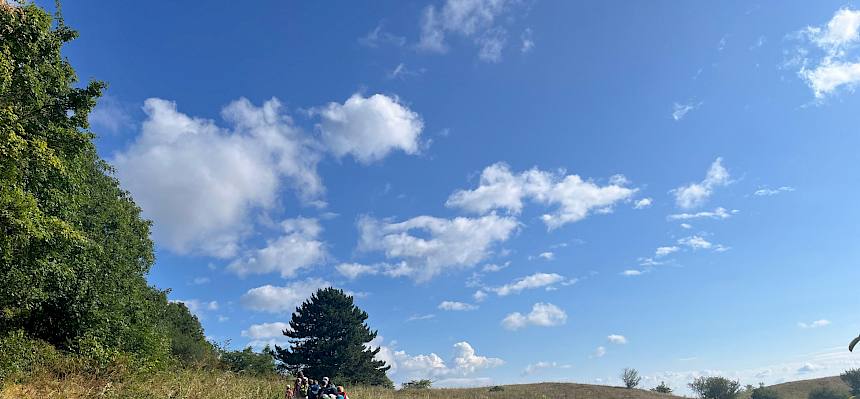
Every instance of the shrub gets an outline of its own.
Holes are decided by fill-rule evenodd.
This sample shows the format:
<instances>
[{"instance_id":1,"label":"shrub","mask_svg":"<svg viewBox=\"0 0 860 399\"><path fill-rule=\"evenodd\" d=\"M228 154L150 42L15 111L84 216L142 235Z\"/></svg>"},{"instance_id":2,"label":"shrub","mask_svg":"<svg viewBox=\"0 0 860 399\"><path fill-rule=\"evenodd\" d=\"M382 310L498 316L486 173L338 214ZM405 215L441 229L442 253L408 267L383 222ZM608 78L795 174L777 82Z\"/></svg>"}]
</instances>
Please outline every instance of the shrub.
<instances>
[{"instance_id":1,"label":"shrub","mask_svg":"<svg viewBox=\"0 0 860 399\"><path fill-rule=\"evenodd\" d=\"M256 375L271 375L275 373L275 364L271 349L267 346L264 348L262 353L254 352L250 346L241 351L226 351L222 353L221 358L222 361L228 369L234 372L241 372Z\"/></svg>"},{"instance_id":2,"label":"shrub","mask_svg":"<svg viewBox=\"0 0 860 399\"><path fill-rule=\"evenodd\" d=\"M841 380L847 384L850 388L851 395L855 396L860 395L860 369L850 369L843 372L840 376Z\"/></svg>"},{"instance_id":3,"label":"shrub","mask_svg":"<svg viewBox=\"0 0 860 399\"><path fill-rule=\"evenodd\" d=\"M627 389L631 389L637 387L641 381L641 377L639 375L637 370L630 368L625 368L622 372L621 377Z\"/></svg>"},{"instance_id":4,"label":"shrub","mask_svg":"<svg viewBox=\"0 0 860 399\"><path fill-rule=\"evenodd\" d=\"M402 389L431 389L432 381L428 379L422 379L420 380L412 380L408 382L402 383Z\"/></svg>"},{"instance_id":5,"label":"shrub","mask_svg":"<svg viewBox=\"0 0 860 399\"><path fill-rule=\"evenodd\" d=\"M43 341L28 338L21 329L10 333L0 338L0 382L15 380L23 376L31 374L45 365L57 362L61 355L53 346Z\"/></svg>"},{"instance_id":6,"label":"shrub","mask_svg":"<svg viewBox=\"0 0 860 399\"><path fill-rule=\"evenodd\" d=\"M651 389L651 391L659 393L670 394L672 393L672 389L668 386L664 383L666 382L661 381L661 384L656 387Z\"/></svg>"},{"instance_id":7,"label":"shrub","mask_svg":"<svg viewBox=\"0 0 860 399\"><path fill-rule=\"evenodd\" d=\"M757 388L751 389L751 399L780 399L778 392L776 390L766 387L762 384Z\"/></svg>"},{"instance_id":8,"label":"shrub","mask_svg":"<svg viewBox=\"0 0 860 399\"><path fill-rule=\"evenodd\" d=\"M831 388L825 387L819 387L812 390L808 395L808 399L847 399L849 394L842 392L838 391Z\"/></svg>"},{"instance_id":9,"label":"shrub","mask_svg":"<svg viewBox=\"0 0 860 399\"><path fill-rule=\"evenodd\" d=\"M734 381L721 377L699 377L689 384L690 388L703 399L735 399L738 395L740 391L740 382Z\"/></svg>"},{"instance_id":10,"label":"shrub","mask_svg":"<svg viewBox=\"0 0 860 399\"><path fill-rule=\"evenodd\" d=\"M502 386L493 386L488 389L489 392L499 392L504 391L504 387Z\"/></svg>"}]
</instances>

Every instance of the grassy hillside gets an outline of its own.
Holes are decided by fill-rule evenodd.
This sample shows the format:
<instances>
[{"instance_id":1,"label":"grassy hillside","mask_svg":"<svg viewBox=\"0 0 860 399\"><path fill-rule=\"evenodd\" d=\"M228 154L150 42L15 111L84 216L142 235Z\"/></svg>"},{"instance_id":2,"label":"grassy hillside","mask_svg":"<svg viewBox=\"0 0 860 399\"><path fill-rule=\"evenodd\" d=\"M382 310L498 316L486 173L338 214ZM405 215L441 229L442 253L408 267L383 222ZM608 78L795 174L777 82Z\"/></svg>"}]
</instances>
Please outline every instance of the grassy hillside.
<instances>
[{"instance_id":1,"label":"grassy hillside","mask_svg":"<svg viewBox=\"0 0 860 399\"><path fill-rule=\"evenodd\" d=\"M823 387L828 387L840 391L848 393L850 388L837 376L814 379L803 380L784 383L771 386L770 387L778 392L781 399L807 399L809 392L816 388ZM743 399L747 398L748 395L742 398Z\"/></svg>"},{"instance_id":2,"label":"grassy hillside","mask_svg":"<svg viewBox=\"0 0 860 399\"><path fill-rule=\"evenodd\" d=\"M61 378L36 378L27 383L9 385L0 392L0 398L5 399L55 398L74 399L90 398L123 399L156 398L197 399L282 399L285 382L274 378L261 378L221 372L181 371L158 373L146 377L130 378L96 379L78 375ZM672 399L677 397L640 390L631 390L615 387L566 383L506 385L503 391L489 392L487 388L416 390L398 391L355 387L348 389L351 399L562 399L566 398L589 399Z\"/></svg>"}]
</instances>

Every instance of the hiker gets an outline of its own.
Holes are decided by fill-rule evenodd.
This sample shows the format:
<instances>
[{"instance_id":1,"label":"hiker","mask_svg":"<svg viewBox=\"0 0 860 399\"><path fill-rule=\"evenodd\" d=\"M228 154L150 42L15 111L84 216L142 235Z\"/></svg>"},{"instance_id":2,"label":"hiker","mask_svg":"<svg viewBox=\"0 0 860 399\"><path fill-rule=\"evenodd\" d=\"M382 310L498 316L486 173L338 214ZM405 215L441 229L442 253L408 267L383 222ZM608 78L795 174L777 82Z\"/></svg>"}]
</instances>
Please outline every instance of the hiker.
<instances>
[{"instance_id":1,"label":"hiker","mask_svg":"<svg viewBox=\"0 0 860 399\"><path fill-rule=\"evenodd\" d=\"M319 395L321 387L320 386L316 380L311 380L311 385L309 386L308 399L319 399Z\"/></svg>"},{"instance_id":2,"label":"hiker","mask_svg":"<svg viewBox=\"0 0 860 399\"><path fill-rule=\"evenodd\" d=\"M284 399L294 399L294 392L292 388L288 383L286 386L285 396L284 394Z\"/></svg>"},{"instance_id":3,"label":"hiker","mask_svg":"<svg viewBox=\"0 0 860 399\"><path fill-rule=\"evenodd\" d=\"M308 393L308 385L306 381L301 372L299 372L299 375L295 377L294 398L299 399L307 399Z\"/></svg>"},{"instance_id":4,"label":"hiker","mask_svg":"<svg viewBox=\"0 0 860 399\"><path fill-rule=\"evenodd\" d=\"M323 377L323 382L320 393L321 394L320 399L336 399L337 395L337 389L330 381L329 377Z\"/></svg>"},{"instance_id":5,"label":"hiker","mask_svg":"<svg viewBox=\"0 0 860 399\"><path fill-rule=\"evenodd\" d=\"M336 399L349 399L348 394L344 391L344 387L342 386L337 386L337 394Z\"/></svg>"}]
</instances>

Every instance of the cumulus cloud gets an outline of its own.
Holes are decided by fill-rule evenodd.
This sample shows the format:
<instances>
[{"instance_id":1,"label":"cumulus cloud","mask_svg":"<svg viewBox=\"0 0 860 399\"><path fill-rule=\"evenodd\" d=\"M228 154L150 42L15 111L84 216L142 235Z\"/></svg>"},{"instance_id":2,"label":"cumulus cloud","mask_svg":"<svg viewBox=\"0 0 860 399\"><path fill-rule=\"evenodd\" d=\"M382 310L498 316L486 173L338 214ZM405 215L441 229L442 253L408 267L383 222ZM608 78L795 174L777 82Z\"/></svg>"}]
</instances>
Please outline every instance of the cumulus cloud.
<instances>
[{"instance_id":1,"label":"cumulus cloud","mask_svg":"<svg viewBox=\"0 0 860 399\"><path fill-rule=\"evenodd\" d=\"M712 211L705 211L694 213L689 213L673 214L668 216L667 219L672 220L686 220L702 218L707 218L720 220L729 218L732 215L739 213L739 210L733 210L729 211L722 207L718 207Z\"/></svg>"},{"instance_id":2,"label":"cumulus cloud","mask_svg":"<svg viewBox=\"0 0 860 399\"><path fill-rule=\"evenodd\" d=\"M860 10L854 10L847 8L843 8L836 11L832 18L823 26L811 26L801 31L800 36L813 46L800 48L799 54L794 63L800 65L799 75L813 91L816 98L820 100L833 93L841 87L852 90L860 80L860 62L857 62L857 46L860 41Z\"/></svg>"},{"instance_id":3,"label":"cumulus cloud","mask_svg":"<svg viewBox=\"0 0 860 399\"><path fill-rule=\"evenodd\" d=\"M447 361L435 353L411 355L405 351L396 349L396 343L385 344L380 336L368 345L381 348L380 352L376 355L376 359L385 361L390 366L389 375L396 381L405 381L419 379L431 379L435 381L448 381L444 385L456 385L460 383L467 377L481 370L498 367L506 363L503 359L478 355L473 346L465 341L458 342L453 345L453 357Z\"/></svg>"},{"instance_id":4,"label":"cumulus cloud","mask_svg":"<svg viewBox=\"0 0 860 399\"><path fill-rule=\"evenodd\" d=\"M366 98L359 94L354 94L342 104L334 102L313 111L321 117L317 128L326 147L338 158L351 154L359 163L368 164L381 159L388 155L391 151L400 150L408 154L416 154L419 150L419 141L424 125L420 116L399 102L399 98L376 94Z\"/></svg>"},{"instance_id":5,"label":"cumulus cloud","mask_svg":"<svg viewBox=\"0 0 860 399\"><path fill-rule=\"evenodd\" d=\"M729 172L722 166L722 158L718 157L711 165L704 180L698 183L692 183L688 185L677 188L671 191L675 195L676 203L680 208L689 209L697 207L705 203L712 194L714 189L721 186L727 186L730 182L730 177Z\"/></svg>"},{"instance_id":6,"label":"cumulus cloud","mask_svg":"<svg viewBox=\"0 0 860 399\"><path fill-rule=\"evenodd\" d=\"M419 281L425 281L449 269L471 267L486 259L495 243L506 241L519 225L513 217L503 217L492 214L476 218L459 217L452 219L446 219L427 216L420 216L396 223L385 220L379 220L366 216L359 218L358 227L360 238L359 248L366 251L383 251L387 258L402 260L399 264L388 269L385 273L391 276L407 276Z\"/></svg>"},{"instance_id":7,"label":"cumulus cloud","mask_svg":"<svg viewBox=\"0 0 860 399\"><path fill-rule=\"evenodd\" d=\"M338 272L342 275L352 280L362 275L374 275L379 273L379 269L377 266L360 264L358 263L341 263L335 267Z\"/></svg>"},{"instance_id":8,"label":"cumulus cloud","mask_svg":"<svg viewBox=\"0 0 860 399\"><path fill-rule=\"evenodd\" d=\"M88 120L94 130L98 133L106 132L114 134L118 133L122 130L132 128L134 125L131 115L127 107L114 97L110 95L106 95L98 99L96 107L92 110L88 116Z\"/></svg>"},{"instance_id":9,"label":"cumulus cloud","mask_svg":"<svg viewBox=\"0 0 860 399\"><path fill-rule=\"evenodd\" d=\"M255 339L259 339L283 337L283 332L290 329L289 324L284 322L274 322L270 323L253 324L246 330L241 330L241 336Z\"/></svg>"},{"instance_id":10,"label":"cumulus cloud","mask_svg":"<svg viewBox=\"0 0 860 399\"><path fill-rule=\"evenodd\" d=\"M245 308L256 311L272 313L291 313L299 305L319 289L331 286L332 285L328 282L318 278L310 278L305 280L297 281L290 283L285 286L278 286L266 285L248 290L241 298L240 302Z\"/></svg>"},{"instance_id":11,"label":"cumulus cloud","mask_svg":"<svg viewBox=\"0 0 860 399\"><path fill-rule=\"evenodd\" d=\"M655 257L660 257L665 256L678 251L680 248L676 246L661 246L663 247L658 247L655 252Z\"/></svg>"},{"instance_id":12,"label":"cumulus cloud","mask_svg":"<svg viewBox=\"0 0 860 399\"><path fill-rule=\"evenodd\" d=\"M562 275L554 273L543 273L539 272L528 276L523 277L511 283L495 288L488 288L500 296L505 296L522 292L523 290L547 287L557 283L561 283L565 280Z\"/></svg>"},{"instance_id":13,"label":"cumulus cloud","mask_svg":"<svg viewBox=\"0 0 860 399\"><path fill-rule=\"evenodd\" d=\"M143 109L146 114L139 136L127 149L116 154L111 161L123 186L131 192L146 217L154 220L153 235L157 243L179 254L195 253L220 257L232 257L238 252L240 239L249 229L250 212L257 208L270 208L275 204L276 196L286 180L305 202L318 201L324 189L316 170L319 157L314 145L293 125L292 120L281 112L281 103L274 98L257 107L244 98L228 104L221 113L229 128L219 127L214 121L193 117L179 112L175 103L151 97L145 101Z\"/></svg>"},{"instance_id":14,"label":"cumulus cloud","mask_svg":"<svg viewBox=\"0 0 860 399\"><path fill-rule=\"evenodd\" d=\"M250 274L264 274L274 272L279 272L281 276L286 278L294 276L298 271L323 262L327 256L324 243L318 240L322 228L316 219L308 218L285 219L281 224L283 235L275 240L270 240L264 248L246 252L242 257L230 263L228 269L242 276Z\"/></svg>"},{"instance_id":15,"label":"cumulus cloud","mask_svg":"<svg viewBox=\"0 0 860 399\"><path fill-rule=\"evenodd\" d=\"M634 202L634 208L637 209L643 209L647 208L651 206L653 200L650 198L643 198Z\"/></svg>"},{"instance_id":16,"label":"cumulus cloud","mask_svg":"<svg viewBox=\"0 0 860 399\"><path fill-rule=\"evenodd\" d=\"M473 297L476 302L480 302L484 301L487 297L488 295L485 291L481 290L477 290L473 295Z\"/></svg>"},{"instance_id":17,"label":"cumulus cloud","mask_svg":"<svg viewBox=\"0 0 860 399\"><path fill-rule=\"evenodd\" d=\"M453 301L443 301L438 305L438 309L442 310L451 311L467 311L474 310L478 309L478 306L471 304L461 302Z\"/></svg>"},{"instance_id":18,"label":"cumulus cloud","mask_svg":"<svg viewBox=\"0 0 860 399\"><path fill-rule=\"evenodd\" d=\"M516 2L507 0L446 0L441 8L431 5L424 9L421 22L421 34L417 48L427 52L444 53L449 49L445 38L452 33L472 41L478 48L478 55L481 60L489 62L497 62L501 60L501 53L507 41L508 31L502 26L498 22L503 15L512 9ZM534 45L532 41L529 49Z\"/></svg>"},{"instance_id":19,"label":"cumulus cloud","mask_svg":"<svg viewBox=\"0 0 860 399\"><path fill-rule=\"evenodd\" d=\"M556 211L542 215L542 219L549 229L554 229L566 224L581 220L588 216L590 212L607 213L611 211L613 205L619 201L629 199L637 190L626 186L628 182L621 175L614 176L606 186L601 186L591 181L585 181L578 175L567 175L542 171L536 168L515 175L505 163L496 163L483 170L478 187L473 190L459 190L452 194L446 202L446 206L463 209L467 211L482 214L498 209L505 210L512 214L519 214L523 207L523 200L528 199L541 204L556 206Z\"/></svg>"},{"instance_id":20,"label":"cumulus cloud","mask_svg":"<svg viewBox=\"0 0 860 399\"><path fill-rule=\"evenodd\" d=\"M503 327L510 330L517 330L526 327L530 325L546 327L562 325L567 321L567 315L561 308L549 303L535 303L532 308L531 312L525 315L519 312L515 312L507 315L502 321Z\"/></svg>"},{"instance_id":21,"label":"cumulus cloud","mask_svg":"<svg viewBox=\"0 0 860 399\"><path fill-rule=\"evenodd\" d=\"M608 336L607 335L607 339L610 343L617 344L627 344L627 339L625 336L617 334L612 334Z\"/></svg>"},{"instance_id":22,"label":"cumulus cloud","mask_svg":"<svg viewBox=\"0 0 860 399\"><path fill-rule=\"evenodd\" d=\"M824 319L820 319L809 323L801 322L797 323L799 327L804 329L813 328L825 327L831 324L832 323L828 320Z\"/></svg>"},{"instance_id":23,"label":"cumulus cloud","mask_svg":"<svg viewBox=\"0 0 860 399\"><path fill-rule=\"evenodd\" d=\"M698 235L694 235L679 239L678 244L688 247L694 250L705 249L713 249L714 251L721 252L728 251L726 250L730 249L720 244L715 244Z\"/></svg>"}]
</instances>

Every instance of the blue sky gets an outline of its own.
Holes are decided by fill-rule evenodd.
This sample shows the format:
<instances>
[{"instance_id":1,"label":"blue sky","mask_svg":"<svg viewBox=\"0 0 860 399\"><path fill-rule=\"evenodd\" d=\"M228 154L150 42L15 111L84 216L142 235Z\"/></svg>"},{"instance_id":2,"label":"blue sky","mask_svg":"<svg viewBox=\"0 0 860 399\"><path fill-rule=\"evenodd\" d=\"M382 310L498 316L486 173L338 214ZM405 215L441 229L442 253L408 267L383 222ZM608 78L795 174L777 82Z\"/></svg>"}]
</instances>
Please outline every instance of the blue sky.
<instances>
[{"instance_id":1,"label":"blue sky","mask_svg":"<svg viewBox=\"0 0 860 399\"><path fill-rule=\"evenodd\" d=\"M211 339L237 347L275 342L293 307L314 289L329 284L352 292L370 318L395 382L427 377L448 386L555 380L618 385L622 367L639 368L649 388L663 380L678 391L694 376L720 374L754 384L832 375L860 362L842 348L860 329L856 314L858 267L858 96L853 89L860 80L860 11L845 1L684 2L442 0L359 4L205 2L188 4L77 2L64 4L65 21L82 34L64 50L83 79L104 79L110 86L92 118L100 153L116 167L118 177L153 222L158 257L149 280L193 308Z\"/></svg>"}]
</instances>

